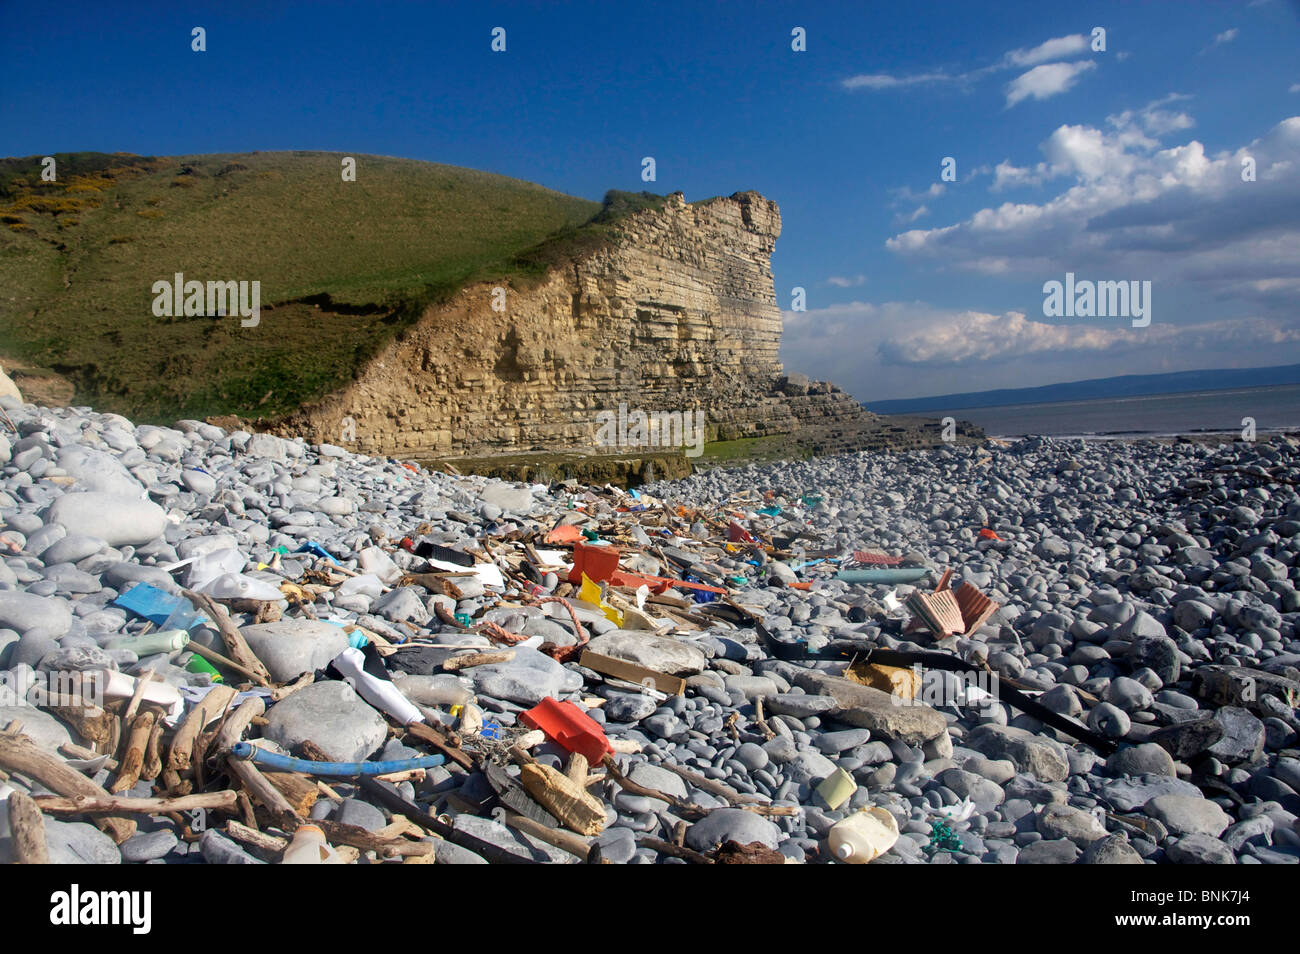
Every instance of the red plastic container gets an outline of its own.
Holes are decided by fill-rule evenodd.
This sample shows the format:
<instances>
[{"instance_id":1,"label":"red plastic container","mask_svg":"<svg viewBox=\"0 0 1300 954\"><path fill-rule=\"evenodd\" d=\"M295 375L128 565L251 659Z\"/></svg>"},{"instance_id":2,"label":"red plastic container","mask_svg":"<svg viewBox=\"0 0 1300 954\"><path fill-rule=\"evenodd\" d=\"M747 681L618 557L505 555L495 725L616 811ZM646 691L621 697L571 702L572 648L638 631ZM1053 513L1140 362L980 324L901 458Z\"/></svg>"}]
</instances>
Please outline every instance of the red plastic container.
<instances>
[{"instance_id":1,"label":"red plastic container","mask_svg":"<svg viewBox=\"0 0 1300 954\"><path fill-rule=\"evenodd\" d=\"M548 738L569 751L583 754L591 766L599 765L606 754L612 754L613 750L600 726L571 702L561 702L548 697L533 709L521 713L520 719L528 727L542 730Z\"/></svg>"}]
</instances>

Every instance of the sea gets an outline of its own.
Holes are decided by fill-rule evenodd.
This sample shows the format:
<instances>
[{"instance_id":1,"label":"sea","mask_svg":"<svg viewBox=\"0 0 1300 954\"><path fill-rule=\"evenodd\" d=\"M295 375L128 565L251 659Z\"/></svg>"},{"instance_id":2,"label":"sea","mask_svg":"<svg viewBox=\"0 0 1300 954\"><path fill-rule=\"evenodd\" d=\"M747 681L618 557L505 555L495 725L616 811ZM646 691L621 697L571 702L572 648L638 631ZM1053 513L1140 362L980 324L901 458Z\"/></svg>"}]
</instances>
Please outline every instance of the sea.
<instances>
[{"instance_id":1,"label":"sea","mask_svg":"<svg viewBox=\"0 0 1300 954\"><path fill-rule=\"evenodd\" d=\"M1300 384L1048 403L967 408L923 412L926 417L950 416L981 426L989 437L1016 438L1028 435L1101 439L1126 439L1243 431L1245 418L1253 418L1256 434L1300 430Z\"/></svg>"}]
</instances>

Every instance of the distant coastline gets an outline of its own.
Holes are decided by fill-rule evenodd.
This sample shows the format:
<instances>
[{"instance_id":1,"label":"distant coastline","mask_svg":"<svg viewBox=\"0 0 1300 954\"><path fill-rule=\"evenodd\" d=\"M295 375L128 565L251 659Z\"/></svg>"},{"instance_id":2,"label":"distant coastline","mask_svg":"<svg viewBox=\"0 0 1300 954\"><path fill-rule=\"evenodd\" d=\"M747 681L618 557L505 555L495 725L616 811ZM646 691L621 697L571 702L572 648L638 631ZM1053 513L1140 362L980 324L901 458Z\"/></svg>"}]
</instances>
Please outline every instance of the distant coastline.
<instances>
[{"instance_id":1,"label":"distant coastline","mask_svg":"<svg viewBox=\"0 0 1300 954\"><path fill-rule=\"evenodd\" d=\"M892 415L923 414L961 410L1107 400L1141 397L1253 389L1300 384L1300 364L1248 369L1219 369L1144 375L1128 375L1034 387L959 393L925 397L864 402L864 408L875 413Z\"/></svg>"}]
</instances>

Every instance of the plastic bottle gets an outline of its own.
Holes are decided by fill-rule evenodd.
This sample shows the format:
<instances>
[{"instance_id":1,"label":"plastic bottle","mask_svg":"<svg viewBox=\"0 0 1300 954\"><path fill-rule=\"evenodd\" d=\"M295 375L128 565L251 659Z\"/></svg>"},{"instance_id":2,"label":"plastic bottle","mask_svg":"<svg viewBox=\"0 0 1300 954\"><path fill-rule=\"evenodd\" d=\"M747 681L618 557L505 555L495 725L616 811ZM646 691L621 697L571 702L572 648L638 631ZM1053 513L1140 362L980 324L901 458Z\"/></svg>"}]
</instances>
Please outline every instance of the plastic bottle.
<instances>
[{"instance_id":1,"label":"plastic bottle","mask_svg":"<svg viewBox=\"0 0 1300 954\"><path fill-rule=\"evenodd\" d=\"M322 829L316 825L305 824L298 827L289 845L285 850L281 860L281 864L330 864L339 863L338 853L326 840Z\"/></svg>"},{"instance_id":2,"label":"plastic bottle","mask_svg":"<svg viewBox=\"0 0 1300 954\"><path fill-rule=\"evenodd\" d=\"M183 629L171 629L143 635L129 636L115 639L105 645L105 649L127 649L142 657L159 653L169 653L183 649L189 642L190 636Z\"/></svg>"},{"instance_id":3,"label":"plastic bottle","mask_svg":"<svg viewBox=\"0 0 1300 954\"><path fill-rule=\"evenodd\" d=\"M868 863L887 851L896 843L899 837L899 830L894 816L884 808L872 807L855 813L838 822L831 828L828 838L832 854L842 863L857 864Z\"/></svg>"}]
</instances>

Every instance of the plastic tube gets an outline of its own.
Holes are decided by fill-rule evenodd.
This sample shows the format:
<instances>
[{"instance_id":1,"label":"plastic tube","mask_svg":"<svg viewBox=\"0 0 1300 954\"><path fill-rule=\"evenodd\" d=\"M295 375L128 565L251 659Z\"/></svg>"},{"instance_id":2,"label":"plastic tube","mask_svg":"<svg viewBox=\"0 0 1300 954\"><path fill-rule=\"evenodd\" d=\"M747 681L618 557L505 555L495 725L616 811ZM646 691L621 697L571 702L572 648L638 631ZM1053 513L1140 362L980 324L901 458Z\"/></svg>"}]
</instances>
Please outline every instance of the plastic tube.
<instances>
[{"instance_id":1,"label":"plastic tube","mask_svg":"<svg viewBox=\"0 0 1300 954\"><path fill-rule=\"evenodd\" d=\"M441 755L425 756L416 758L380 761L346 762L319 762L282 755L258 747L246 742L239 742L232 747L231 754L236 758L249 761L277 771L295 772L312 775L346 777L383 775L415 769L436 767L445 764L445 757Z\"/></svg>"},{"instance_id":2,"label":"plastic tube","mask_svg":"<svg viewBox=\"0 0 1300 954\"><path fill-rule=\"evenodd\" d=\"M364 670L365 657L359 649L349 648L339 653L333 661L334 667L352 683L355 690L365 701L395 718L403 725L424 721L424 716L408 698L390 681L377 678Z\"/></svg>"}]
</instances>

